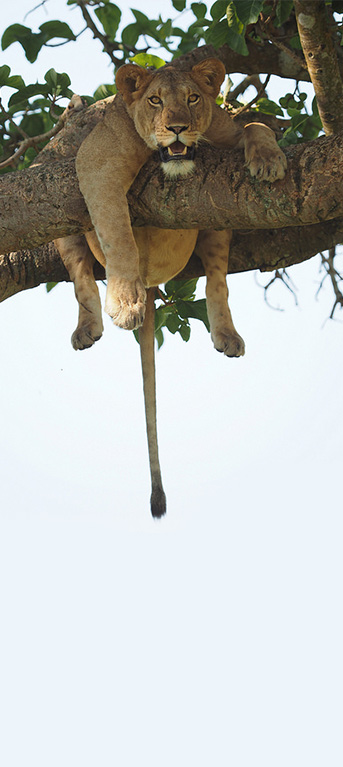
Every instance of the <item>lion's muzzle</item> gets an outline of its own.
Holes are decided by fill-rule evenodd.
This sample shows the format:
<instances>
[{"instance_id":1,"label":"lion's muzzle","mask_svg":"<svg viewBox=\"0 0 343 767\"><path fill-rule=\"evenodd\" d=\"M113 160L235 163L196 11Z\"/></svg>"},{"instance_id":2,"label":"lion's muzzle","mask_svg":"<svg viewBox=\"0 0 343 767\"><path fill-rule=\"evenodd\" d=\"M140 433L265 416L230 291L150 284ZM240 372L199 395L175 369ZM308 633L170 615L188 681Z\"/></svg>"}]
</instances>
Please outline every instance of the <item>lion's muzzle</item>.
<instances>
[{"instance_id":1,"label":"lion's muzzle","mask_svg":"<svg viewBox=\"0 0 343 767\"><path fill-rule=\"evenodd\" d=\"M193 160L195 155L195 145L187 146L183 143L179 141L175 141L171 145L164 147L159 145L158 149L161 161L165 163L175 160Z\"/></svg>"}]
</instances>

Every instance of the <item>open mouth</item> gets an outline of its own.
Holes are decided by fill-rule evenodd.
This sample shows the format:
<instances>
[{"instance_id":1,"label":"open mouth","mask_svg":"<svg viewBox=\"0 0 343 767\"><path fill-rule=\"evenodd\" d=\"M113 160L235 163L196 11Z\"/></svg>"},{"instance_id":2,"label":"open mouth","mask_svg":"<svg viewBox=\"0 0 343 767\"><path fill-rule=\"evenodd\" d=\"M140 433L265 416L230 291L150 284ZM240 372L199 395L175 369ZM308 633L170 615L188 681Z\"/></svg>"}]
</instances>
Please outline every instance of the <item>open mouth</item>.
<instances>
[{"instance_id":1,"label":"open mouth","mask_svg":"<svg viewBox=\"0 0 343 767\"><path fill-rule=\"evenodd\" d=\"M187 146L179 141L175 141L170 145L166 147L159 146L159 152L160 158L162 162L168 162L174 160L193 160L195 155L195 145Z\"/></svg>"}]
</instances>

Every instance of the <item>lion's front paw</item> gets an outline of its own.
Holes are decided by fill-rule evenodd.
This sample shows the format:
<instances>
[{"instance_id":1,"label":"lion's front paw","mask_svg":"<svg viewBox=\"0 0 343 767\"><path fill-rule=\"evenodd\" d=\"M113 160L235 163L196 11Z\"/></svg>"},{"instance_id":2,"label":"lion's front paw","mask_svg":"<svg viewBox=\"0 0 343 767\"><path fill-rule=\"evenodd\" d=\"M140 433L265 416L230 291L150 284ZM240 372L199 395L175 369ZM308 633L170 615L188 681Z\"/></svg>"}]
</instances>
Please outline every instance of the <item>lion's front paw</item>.
<instances>
[{"instance_id":1,"label":"lion's front paw","mask_svg":"<svg viewBox=\"0 0 343 767\"><path fill-rule=\"evenodd\" d=\"M143 284L139 278L133 281L129 281L112 277L108 279L105 307L105 310L113 320L114 324L124 329L131 330L137 328L143 324L145 314L146 292Z\"/></svg>"},{"instance_id":2,"label":"lion's front paw","mask_svg":"<svg viewBox=\"0 0 343 767\"><path fill-rule=\"evenodd\" d=\"M90 320L78 326L72 335L71 340L72 345L75 350L82 350L91 347L95 342L101 338L103 330L102 319L97 320Z\"/></svg>"},{"instance_id":3,"label":"lion's front paw","mask_svg":"<svg viewBox=\"0 0 343 767\"><path fill-rule=\"evenodd\" d=\"M255 177L259 180L274 182L276 180L284 178L287 165L286 158L282 150L277 147L271 151L269 148L259 147L254 147L249 156L247 157L246 164L249 169L251 176Z\"/></svg>"},{"instance_id":4,"label":"lion's front paw","mask_svg":"<svg viewBox=\"0 0 343 767\"><path fill-rule=\"evenodd\" d=\"M229 357L237 357L245 355L245 345L243 340L239 334L235 331L225 329L221 331L212 332L212 339L215 349L220 352Z\"/></svg>"}]
</instances>

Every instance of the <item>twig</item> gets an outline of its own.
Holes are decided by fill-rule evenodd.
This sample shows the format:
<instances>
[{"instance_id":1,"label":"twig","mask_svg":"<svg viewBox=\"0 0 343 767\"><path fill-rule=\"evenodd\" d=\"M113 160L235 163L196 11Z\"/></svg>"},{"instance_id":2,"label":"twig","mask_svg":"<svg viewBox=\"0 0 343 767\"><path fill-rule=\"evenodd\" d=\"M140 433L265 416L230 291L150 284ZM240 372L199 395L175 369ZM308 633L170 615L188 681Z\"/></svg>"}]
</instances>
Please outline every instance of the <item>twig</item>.
<instances>
[{"instance_id":1,"label":"twig","mask_svg":"<svg viewBox=\"0 0 343 767\"><path fill-rule=\"evenodd\" d=\"M0 169L7 167L12 164L14 165L26 151L30 147L48 140L61 131L72 110L77 111L83 107L83 103L81 97L76 94L73 94L72 98L56 124L50 130L45 133L32 137L25 135L24 139L14 153L8 158L0 163ZM7 115L3 107L1 107L3 112ZM9 114L7 119L11 120ZM14 126L19 130L18 126Z\"/></svg>"},{"instance_id":2,"label":"twig","mask_svg":"<svg viewBox=\"0 0 343 767\"><path fill-rule=\"evenodd\" d=\"M265 91L271 76L271 74L268 74L264 82L252 100L245 105L244 105L236 110L235 109L234 118L235 118L239 115L248 110L262 95Z\"/></svg>"},{"instance_id":3,"label":"twig","mask_svg":"<svg viewBox=\"0 0 343 767\"><path fill-rule=\"evenodd\" d=\"M323 286L325 280L328 276L330 279L332 288L335 296L335 300L330 315L330 319L333 319L336 308L339 306L343 309L343 294L339 287L339 282L342 282L343 278L342 276L335 267L334 263L334 259L336 255L336 247L329 249L328 253L328 257L325 257L323 253L320 253L322 265L326 272L319 286L316 296L318 295Z\"/></svg>"},{"instance_id":4,"label":"twig","mask_svg":"<svg viewBox=\"0 0 343 767\"><path fill-rule=\"evenodd\" d=\"M305 60L298 55L291 49L283 43L268 31L268 25L270 17L264 23L260 18L259 25L260 31L263 38L271 42L274 46L278 48L283 52L287 54L297 65L299 67L307 71L307 64Z\"/></svg>"},{"instance_id":5,"label":"twig","mask_svg":"<svg viewBox=\"0 0 343 767\"><path fill-rule=\"evenodd\" d=\"M119 50L119 44L114 44L109 41L108 37L100 32L93 20L86 7L85 3L81 0L77 0L77 4L80 9L85 22L87 26L92 32L94 37L100 40L104 47L105 51L109 56L111 60L115 67L119 66L123 63L122 59L115 57L112 50Z\"/></svg>"},{"instance_id":6,"label":"twig","mask_svg":"<svg viewBox=\"0 0 343 767\"><path fill-rule=\"evenodd\" d=\"M285 287L291 292L294 298L295 304L298 307L298 302L295 290L296 289L290 286L294 285L285 268L281 270L276 269L273 278L264 286L260 284L256 277L256 281L259 286L263 288L264 292L264 299L268 306L274 310L281 311L285 311L279 307L272 306L272 305L268 300L267 294L270 287L279 279Z\"/></svg>"},{"instance_id":7,"label":"twig","mask_svg":"<svg viewBox=\"0 0 343 767\"><path fill-rule=\"evenodd\" d=\"M1 98L0 99L0 108L2 113L7 121L9 121L12 126L14 127L17 132L21 134L24 139L28 139L28 134L19 126L14 122L11 116L5 109L3 106Z\"/></svg>"}]
</instances>

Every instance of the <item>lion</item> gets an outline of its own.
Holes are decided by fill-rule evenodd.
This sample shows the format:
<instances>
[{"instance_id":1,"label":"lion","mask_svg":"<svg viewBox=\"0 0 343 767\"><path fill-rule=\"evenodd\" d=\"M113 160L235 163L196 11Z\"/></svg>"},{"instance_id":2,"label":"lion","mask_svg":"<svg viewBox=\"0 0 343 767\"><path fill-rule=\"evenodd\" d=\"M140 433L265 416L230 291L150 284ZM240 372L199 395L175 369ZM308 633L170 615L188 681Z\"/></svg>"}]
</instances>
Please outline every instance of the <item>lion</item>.
<instances>
[{"instance_id":1,"label":"lion","mask_svg":"<svg viewBox=\"0 0 343 767\"><path fill-rule=\"evenodd\" d=\"M157 444L154 353L154 301L155 287L175 277L185 266L194 250L202 261L206 277L206 298L211 337L215 348L229 357L241 357L245 351L244 341L235 329L228 303L227 273L231 231L168 230L151 227L132 228L126 196L139 171L153 153L158 153L164 174L180 181L193 172L196 162L196 149L200 142L207 142L219 148L242 148L248 169L258 180L273 182L285 176L286 160L272 130L264 124L254 122L240 127L215 101L226 73L224 65L217 58L208 58L196 64L187 72L178 70L169 64L153 72L133 63L124 65L117 71L116 84L118 93L104 118L83 141L76 157L76 169L80 187L88 208L94 229L83 236L71 236L55 241L73 283L80 310L78 324L72 336L73 349L86 349L101 337L103 330L99 295L93 273L94 257L105 267L107 282L105 309L117 326L126 329L139 329L141 351L152 490L151 509L153 517L160 517L166 512L166 500L162 483Z\"/></svg>"}]
</instances>

